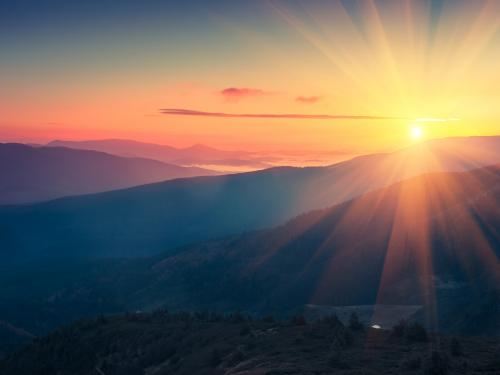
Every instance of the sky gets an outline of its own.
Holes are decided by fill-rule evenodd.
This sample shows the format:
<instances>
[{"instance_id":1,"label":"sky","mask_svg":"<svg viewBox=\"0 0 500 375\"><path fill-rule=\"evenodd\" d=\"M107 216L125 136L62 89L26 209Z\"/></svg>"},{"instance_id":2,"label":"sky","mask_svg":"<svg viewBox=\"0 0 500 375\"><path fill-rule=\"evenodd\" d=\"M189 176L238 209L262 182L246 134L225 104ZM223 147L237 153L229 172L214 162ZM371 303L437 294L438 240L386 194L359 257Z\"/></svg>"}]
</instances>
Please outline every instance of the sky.
<instances>
[{"instance_id":1,"label":"sky","mask_svg":"<svg viewBox=\"0 0 500 375\"><path fill-rule=\"evenodd\" d=\"M71 1L3 0L0 6L0 141L44 142L54 139L87 139L124 138L180 146L200 143L226 149L268 150L336 150L358 153L392 150L426 138L500 134L500 1L433 0L405 1L271 1L214 1L104 0Z\"/></svg>"}]
</instances>

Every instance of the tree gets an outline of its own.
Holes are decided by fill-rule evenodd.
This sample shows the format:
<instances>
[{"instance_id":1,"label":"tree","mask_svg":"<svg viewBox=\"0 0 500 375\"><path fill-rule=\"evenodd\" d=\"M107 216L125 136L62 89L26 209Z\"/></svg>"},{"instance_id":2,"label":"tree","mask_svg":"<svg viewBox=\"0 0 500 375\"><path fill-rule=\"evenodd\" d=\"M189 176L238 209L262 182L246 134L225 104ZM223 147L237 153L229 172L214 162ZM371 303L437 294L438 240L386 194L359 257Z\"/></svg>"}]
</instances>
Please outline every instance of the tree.
<instances>
[{"instance_id":1,"label":"tree","mask_svg":"<svg viewBox=\"0 0 500 375\"><path fill-rule=\"evenodd\" d=\"M446 375L448 372L449 365L446 356L442 355L441 353L437 351L433 351L428 361L427 372L430 375Z\"/></svg>"},{"instance_id":2,"label":"tree","mask_svg":"<svg viewBox=\"0 0 500 375\"><path fill-rule=\"evenodd\" d=\"M210 366L215 368L216 367L222 362L222 356L220 352L217 348L214 348L211 353L209 358L209 362Z\"/></svg>"},{"instance_id":3,"label":"tree","mask_svg":"<svg viewBox=\"0 0 500 375\"><path fill-rule=\"evenodd\" d=\"M427 332L423 326L417 322L414 322L406 327L405 337L411 342L427 342L428 340L428 336Z\"/></svg>"},{"instance_id":4,"label":"tree","mask_svg":"<svg viewBox=\"0 0 500 375\"><path fill-rule=\"evenodd\" d=\"M450 352L452 356L456 357L461 356L463 355L463 351L462 346L458 339L457 338L453 338L450 343Z\"/></svg>"},{"instance_id":5,"label":"tree","mask_svg":"<svg viewBox=\"0 0 500 375\"><path fill-rule=\"evenodd\" d=\"M349 328L354 331L362 330L363 329L363 325L360 321L357 314L354 312L352 312L352 313L349 320Z\"/></svg>"},{"instance_id":6,"label":"tree","mask_svg":"<svg viewBox=\"0 0 500 375\"><path fill-rule=\"evenodd\" d=\"M292 318L291 322L293 325L302 326L306 325L308 323L303 315L297 315Z\"/></svg>"}]
</instances>

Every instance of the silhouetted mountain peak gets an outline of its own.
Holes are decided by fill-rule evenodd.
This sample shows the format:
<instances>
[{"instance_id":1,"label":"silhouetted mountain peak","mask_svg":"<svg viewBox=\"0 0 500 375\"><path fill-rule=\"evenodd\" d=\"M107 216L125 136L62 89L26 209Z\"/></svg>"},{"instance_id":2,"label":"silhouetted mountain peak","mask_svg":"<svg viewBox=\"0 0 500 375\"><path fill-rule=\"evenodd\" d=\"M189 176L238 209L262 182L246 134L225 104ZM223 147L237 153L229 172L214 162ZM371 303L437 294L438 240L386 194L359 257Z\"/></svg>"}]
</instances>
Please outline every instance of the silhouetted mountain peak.
<instances>
[{"instance_id":1,"label":"silhouetted mountain peak","mask_svg":"<svg viewBox=\"0 0 500 375\"><path fill-rule=\"evenodd\" d=\"M215 174L215 172L199 168L187 168L142 158L126 158L99 151L74 149L63 146L43 147L32 147L27 145L10 143L11 144L0 144L0 204L9 204L48 200L64 196L94 193L102 191L106 191L176 178Z\"/></svg>"}]
</instances>

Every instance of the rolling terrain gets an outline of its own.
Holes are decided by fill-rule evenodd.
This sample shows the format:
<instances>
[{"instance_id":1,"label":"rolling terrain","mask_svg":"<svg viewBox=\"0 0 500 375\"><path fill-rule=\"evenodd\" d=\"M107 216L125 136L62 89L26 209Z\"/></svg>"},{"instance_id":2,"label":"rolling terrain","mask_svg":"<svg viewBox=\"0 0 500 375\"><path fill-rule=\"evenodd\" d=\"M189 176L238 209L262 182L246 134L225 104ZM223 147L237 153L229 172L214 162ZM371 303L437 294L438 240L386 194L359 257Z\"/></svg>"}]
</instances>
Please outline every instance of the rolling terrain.
<instances>
[{"instance_id":1,"label":"rolling terrain","mask_svg":"<svg viewBox=\"0 0 500 375\"><path fill-rule=\"evenodd\" d=\"M424 173L444 171L464 171L500 162L500 137L478 137L437 140L393 153L369 155L326 167L295 168L283 167L242 174L174 180L128 189L78 197L71 197L50 202L19 207L0 207L0 256L5 261L21 261L67 257L146 256L187 244L237 233L274 226L303 213L341 203L375 189Z\"/></svg>"},{"instance_id":2,"label":"rolling terrain","mask_svg":"<svg viewBox=\"0 0 500 375\"><path fill-rule=\"evenodd\" d=\"M106 140L72 141L55 140L50 142L45 146L52 147L66 147L76 149L95 150L125 157L136 157L145 158L162 161L162 162L188 166L197 165L217 165L221 168L244 167L252 169L261 169L270 167L271 165L257 155L249 152L241 151L230 151L222 150L199 144L184 148L177 148L172 146L118 139L108 139Z\"/></svg>"},{"instance_id":3,"label":"rolling terrain","mask_svg":"<svg viewBox=\"0 0 500 375\"><path fill-rule=\"evenodd\" d=\"M245 375L252 374L413 374L497 374L500 364L498 356L498 340L483 338L458 338L426 333L419 325L401 325L392 331L368 329L353 322L345 327L334 315L309 323L299 316L289 321L275 321L270 318L258 320L239 314L174 314L160 311L153 314L133 314L84 320L60 329L46 337L39 339L0 362L0 372L4 375L40 375L44 374L79 375L104 374L108 375L219 374Z\"/></svg>"},{"instance_id":4,"label":"rolling terrain","mask_svg":"<svg viewBox=\"0 0 500 375\"><path fill-rule=\"evenodd\" d=\"M500 234L500 166L466 172L428 174L412 178L327 209L311 212L300 216L279 227L246 233L187 246L147 258L92 261L62 260L56 265L37 262L27 268L19 267L2 277L1 319L32 334L44 333L60 324L82 316L129 311L146 311L162 308L197 311L247 311L259 314L287 315L309 304L327 306L382 305L423 306L416 319L435 330L481 335L500 336L499 308L500 304L499 278Z\"/></svg>"},{"instance_id":5,"label":"rolling terrain","mask_svg":"<svg viewBox=\"0 0 500 375\"><path fill-rule=\"evenodd\" d=\"M118 157L101 152L78 150L60 147L31 147L24 144L0 144L0 205L26 203L49 200L66 196L86 194L112 190L177 178L216 174L215 172L198 168L188 168L147 159Z\"/></svg>"},{"instance_id":6,"label":"rolling terrain","mask_svg":"<svg viewBox=\"0 0 500 375\"><path fill-rule=\"evenodd\" d=\"M176 254L159 256L138 262L144 271L130 270L133 262L124 264L123 271L113 272L90 290L99 291L107 290L121 291L133 286L115 301L132 309L148 309L160 307L220 310L237 309L265 312L284 312L309 303L321 305L419 304L431 307L450 297L452 301L446 305L462 300L486 299L488 294L492 295L492 306L496 306L500 272L498 258L500 254L500 168L493 167L465 173L424 175L363 196L332 208L303 215L280 227L201 243L178 250ZM495 307L489 311L490 319L482 318L482 333L500 334L496 311Z\"/></svg>"}]
</instances>

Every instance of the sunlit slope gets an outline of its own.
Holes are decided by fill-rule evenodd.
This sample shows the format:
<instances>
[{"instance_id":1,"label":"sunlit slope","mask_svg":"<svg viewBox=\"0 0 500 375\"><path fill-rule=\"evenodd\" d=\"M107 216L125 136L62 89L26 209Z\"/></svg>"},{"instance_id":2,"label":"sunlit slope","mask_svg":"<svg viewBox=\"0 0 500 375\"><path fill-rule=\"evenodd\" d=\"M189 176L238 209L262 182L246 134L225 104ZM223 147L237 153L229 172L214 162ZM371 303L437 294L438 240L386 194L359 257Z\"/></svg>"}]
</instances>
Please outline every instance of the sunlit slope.
<instances>
[{"instance_id":1,"label":"sunlit slope","mask_svg":"<svg viewBox=\"0 0 500 375\"><path fill-rule=\"evenodd\" d=\"M394 153L365 156L328 167L312 168L277 168L245 174L177 180L95 195L69 198L37 205L0 209L0 242L3 254L22 260L35 256L117 256L146 255L189 243L279 224L297 215L314 209L323 208L351 199L364 193L425 172L465 170L500 162L500 137L485 138L451 139L422 144Z\"/></svg>"},{"instance_id":2,"label":"sunlit slope","mask_svg":"<svg viewBox=\"0 0 500 375\"><path fill-rule=\"evenodd\" d=\"M46 328L89 314L108 312L146 310L155 308L234 311L239 310L267 313L287 313L306 304L325 305L370 305L375 304L424 305L423 319L429 324L448 329L476 334L500 334L500 327L496 307L499 301L500 211L500 167L490 167L469 172L428 174L413 178L328 209L302 215L279 227L204 242L157 255L151 258L92 262L59 262L59 266L45 265L23 273L18 271L4 287L0 318L30 332L45 332ZM24 306L22 315L18 314L19 306Z\"/></svg>"},{"instance_id":3,"label":"sunlit slope","mask_svg":"<svg viewBox=\"0 0 500 375\"><path fill-rule=\"evenodd\" d=\"M425 175L364 196L328 210L304 215L279 228L202 244L183 251L179 255L165 258L151 266L152 282L134 294L139 307L164 305L173 308L196 308L248 309L252 311L288 311L308 303L325 305L416 304L425 306L422 318L428 324L440 328L479 334L500 334L500 323L497 312L500 294L500 168L496 167L467 173Z\"/></svg>"},{"instance_id":4,"label":"sunlit slope","mask_svg":"<svg viewBox=\"0 0 500 375\"><path fill-rule=\"evenodd\" d=\"M493 167L465 173L424 175L363 196L357 199L330 209L303 215L278 228L196 245L176 255L159 260L152 268L159 276L152 290L157 290L159 298L169 301L170 288L178 288L180 282L193 304L216 304L218 299L236 305L284 308L307 303L346 305L352 304L399 303L428 304L441 286L456 287L466 281L473 286L478 280L487 285L498 285L500 271L498 259L500 255L500 167Z\"/></svg>"}]
</instances>

